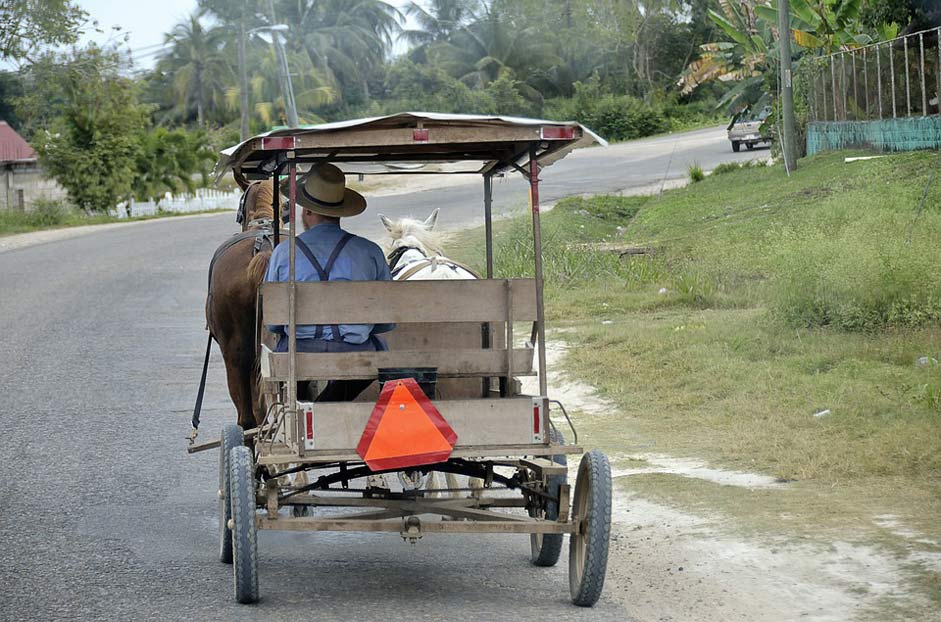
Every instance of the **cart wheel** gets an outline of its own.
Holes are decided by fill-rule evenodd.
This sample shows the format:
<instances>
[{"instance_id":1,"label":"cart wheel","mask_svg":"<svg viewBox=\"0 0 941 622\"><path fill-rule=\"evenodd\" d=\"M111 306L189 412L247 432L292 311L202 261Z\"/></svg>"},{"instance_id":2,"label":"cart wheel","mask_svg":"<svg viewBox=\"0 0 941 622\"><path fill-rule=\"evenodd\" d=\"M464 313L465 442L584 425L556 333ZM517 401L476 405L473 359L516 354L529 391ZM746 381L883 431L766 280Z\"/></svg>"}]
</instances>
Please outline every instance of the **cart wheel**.
<instances>
[{"instance_id":1,"label":"cart wheel","mask_svg":"<svg viewBox=\"0 0 941 622\"><path fill-rule=\"evenodd\" d=\"M531 534L531 561L534 565L542 567L552 567L559 561L563 544L563 534ZM558 499L560 486L566 483L567 475L553 475L548 478L548 493ZM557 520L559 515L558 501L548 501L545 512L531 512L532 515L551 520ZM564 445L565 441L562 433L554 428L550 428L550 441L554 444ZM561 465L567 465L567 458L565 454L551 456L552 461Z\"/></svg>"},{"instance_id":2,"label":"cart wheel","mask_svg":"<svg viewBox=\"0 0 941 622\"><path fill-rule=\"evenodd\" d=\"M232 449L229 454L230 470L230 504L232 512L233 527L232 532L234 581L235 597L239 603L248 604L258 601L257 538L255 521L256 511L255 484L251 451L245 446Z\"/></svg>"},{"instance_id":3,"label":"cart wheel","mask_svg":"<svg viewBox=\"0 0 941 622\"><path fill-rule=\"evenodd\" d=\"M229 451L234 447L244 446L244 437L243 430L239 425L230 424L223 427L220 443L219 466L219 515L220 559L223 563L232 564L232 533L227 525L231 515L231 510L228 502L229 480Z\"/></svg>"},{"instance_id":4,"label":"cart wheel","mask_svg":"<svg viewBox=\"0 0 941 622\"><path fill-rule=\"evenodd\" d=\"M733 152L737 152L736 153L740 151L740 145L739 141L731 141L731 144Z\"/></svg>"},{"instance_id":5,"label":"cart wheel","mask_svg":"<svg viewBox=\"0 0 941 622\"><path fill-rule=\"evenodd\" d=\"M611 514L611 475L609 462L604 454L597 450L593 450L583 455L580 463L574 492L573 519L581 523L579 531L570 535L569 574L571 596L574 604L585 607L594 606L601 594L605 577L609 545Z\"/></svg>"}]
</instances>

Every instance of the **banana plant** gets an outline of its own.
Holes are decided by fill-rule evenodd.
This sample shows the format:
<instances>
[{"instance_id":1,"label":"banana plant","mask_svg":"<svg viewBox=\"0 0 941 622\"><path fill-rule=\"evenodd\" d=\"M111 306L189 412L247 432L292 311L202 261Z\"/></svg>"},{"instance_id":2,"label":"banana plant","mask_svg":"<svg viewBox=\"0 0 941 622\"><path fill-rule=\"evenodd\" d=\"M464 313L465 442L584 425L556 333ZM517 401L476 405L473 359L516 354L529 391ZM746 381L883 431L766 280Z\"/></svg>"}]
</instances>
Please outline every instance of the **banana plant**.
<instances>
[{"instance_id":1,"label":"banana plant","mask_svg":"<svg viewBox=\"0 0 941 622\"><path fill-rule=\"evenodd\" d=\"M899 28L897 24L885 24L875 32L868 32L859 19L863 0L789 0L791 34L795 43L802 48L825 54L848 50L872 43L877 40L893 39L897 36ZM755 10L758 17L774 24L778 18L778 5L776 0L771 0L767 3L756 5Z\"/></svg>"},{"instance_id":2,"label":"banana plant","mask_svg":"<svg viewBox=\"0 0 941 622\"><path fill-rule=\"evenodd\" d=\"M709 10L709 18L732 40L708 43L701 46L702 53L699 58L688 65L678 82L683 94L689 94L702 84L714 81L739 83L733 88L718 102L717 109L726 106L734 113L755 105L764 93L765 76L769 74L772 68L773 59L770 53L773 43L773 32L769 24L758 16L754 2L750 0L718 0L720 12Z\"/></svg>"}]
</instances>

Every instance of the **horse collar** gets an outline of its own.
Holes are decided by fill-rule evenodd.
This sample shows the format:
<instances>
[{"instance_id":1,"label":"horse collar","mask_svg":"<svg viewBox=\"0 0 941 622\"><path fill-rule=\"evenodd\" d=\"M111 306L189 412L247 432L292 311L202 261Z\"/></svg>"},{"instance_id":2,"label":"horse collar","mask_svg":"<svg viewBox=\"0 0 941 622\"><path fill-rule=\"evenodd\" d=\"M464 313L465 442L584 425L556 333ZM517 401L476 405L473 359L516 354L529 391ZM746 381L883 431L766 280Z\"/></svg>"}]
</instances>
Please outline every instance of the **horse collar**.
<instances>
[{"instance_id":1,"label":"horse collar","mask_svg":"<svg viewBox=\"0 0 941 622\"><path fill-rule=\"evenodd\" d=\"M413 250L421 252L421 249L411 246L399 246L386 256L389 264L390 270L394 270L399 262L406 252Z\"/></svg>"}]
</instances>

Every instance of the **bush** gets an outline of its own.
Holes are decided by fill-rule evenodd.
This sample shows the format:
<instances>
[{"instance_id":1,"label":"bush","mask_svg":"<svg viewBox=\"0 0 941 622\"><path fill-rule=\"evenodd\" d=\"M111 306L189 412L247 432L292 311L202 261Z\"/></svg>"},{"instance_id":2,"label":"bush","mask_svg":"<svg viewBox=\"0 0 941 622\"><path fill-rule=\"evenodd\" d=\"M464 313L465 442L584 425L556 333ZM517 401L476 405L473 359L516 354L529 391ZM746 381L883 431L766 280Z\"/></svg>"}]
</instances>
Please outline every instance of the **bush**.
<instances>
[{"instance_id":1,"label":"bush","mask_svg":"<svg viewBox=\"0 0 941 622\"><path fill-rule=\"evenodd\" d=\"M570 99L555 99L547 102L544 115L548 118L565 121L574 120L585 125L606 139L614 141L638 138L666 131L671 127L661 110L648 105L638 99L625 95L616 95L604 92L596 75L586 83L575 83L575 95Z\"/></svg>"},{"instance_id":2,"label":"bush","mask_svg":"<svg viewBox=\"0 0 941 622\"><path fill-rule=\"evenodd\" d=\"M33 201L32 205L32 209L25 214L30 225L37 227L50 227L62 225L66 223L70 216L70 211L61 202L57 201L41 198Z\"/></svg>"},{"instance_id":3,"label":"bush","mask_svg":"<svg viewBox=\"0 0 941 622\"><path fill-rule=\"evenodd\" d=\"M792 232L784 235L779 245L780 270L777 278L774 309L777 315L793 326L830 326L849 331L869 331L895 327L912 327L941 322L941 282L937 277L937 267L941 258L934 241L941 232L941 216L927 214L918 235L910 244L906 240L907 223L904 218L864 218L835 235L822 230L802 237Z\"/></svg>"}]
</instances>

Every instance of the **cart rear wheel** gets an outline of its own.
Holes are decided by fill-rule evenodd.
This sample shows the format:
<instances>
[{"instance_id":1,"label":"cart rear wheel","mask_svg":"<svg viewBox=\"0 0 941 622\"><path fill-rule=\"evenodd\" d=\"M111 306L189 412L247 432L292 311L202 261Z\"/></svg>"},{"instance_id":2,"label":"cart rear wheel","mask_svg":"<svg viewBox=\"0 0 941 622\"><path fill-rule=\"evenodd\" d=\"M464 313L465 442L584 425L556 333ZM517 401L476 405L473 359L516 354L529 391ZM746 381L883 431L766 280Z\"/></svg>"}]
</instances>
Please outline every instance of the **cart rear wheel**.
<instances>
[{"instance_id":1,"label":"cart rear wheel","mask_svg":"<svg viewBox=\"0 0 941 622\"><path fill-rule=\"evenodd\" d=\"M223 427L220 443L219 466L219 515L220 559L223 563L232 564L232 533L227 524L232 515L228 501L229 481L229 451L234 447L244 446L244 436L242 427L233 423Z\"/></svg>"},{"instance_id":2,"label":"cart rear wheel","mask_svg":"<svg viewBox=\"0 0 941 622\"><path fill-rule=\"evenodd\" d=\"M563 544L563 534L531 534L531 561L534 565L542 567L552 567L559 561ZM548 477L548 493L558 499L561 485L567 482L567 475L553 475ZM557 520L559 515L559 506L557 501L547 501L545 513L530 512L535 516L542 514L542 518L549 520ZM563 434L554 428L550 428L550 441L554 444L565 445ZM565 454L551 456L552 461L561 465L567 465L567 459Z\"/></svg>"},{"instance_id":3,"label":"cart rear wheel","mask_svg":"<svg viewBox=\"0 0 941 622\"><path fill-rule=\"evenodd\" d=\"M242 604L255 603L258 599L257 542L255 518L256 514L255 483L251 451L245 446L232 449L229 454L230 478L230 503L233 523L232 534L234 587L236 600Z\"/></svg>"},{"instance_id":4,"label":"cart rear wheel","mask_svg":"<svg viewBox=\"0 0 941 622\"><path fill-rule=\"evenodd\" d=\"M740 151L740 145L739 141L731 141L731 144L733 152L737 152L736 153Z\"/></svg>"},{"instance_id":5,"label":"cart rear wheel","mask_svg":"<svg viewBox=\"0 0 941 622\"><path fill-rule=\"evenodd\" d=\"M579 606L590 607L598 601L602 592L606 570L609 545L611 514L611 475L609 462L604 454L596 449L584 454L580 463L574 492L573 518L581 528L570 536L569 567L570 590L573 603Z\"/></svg>"}]
</instances>

